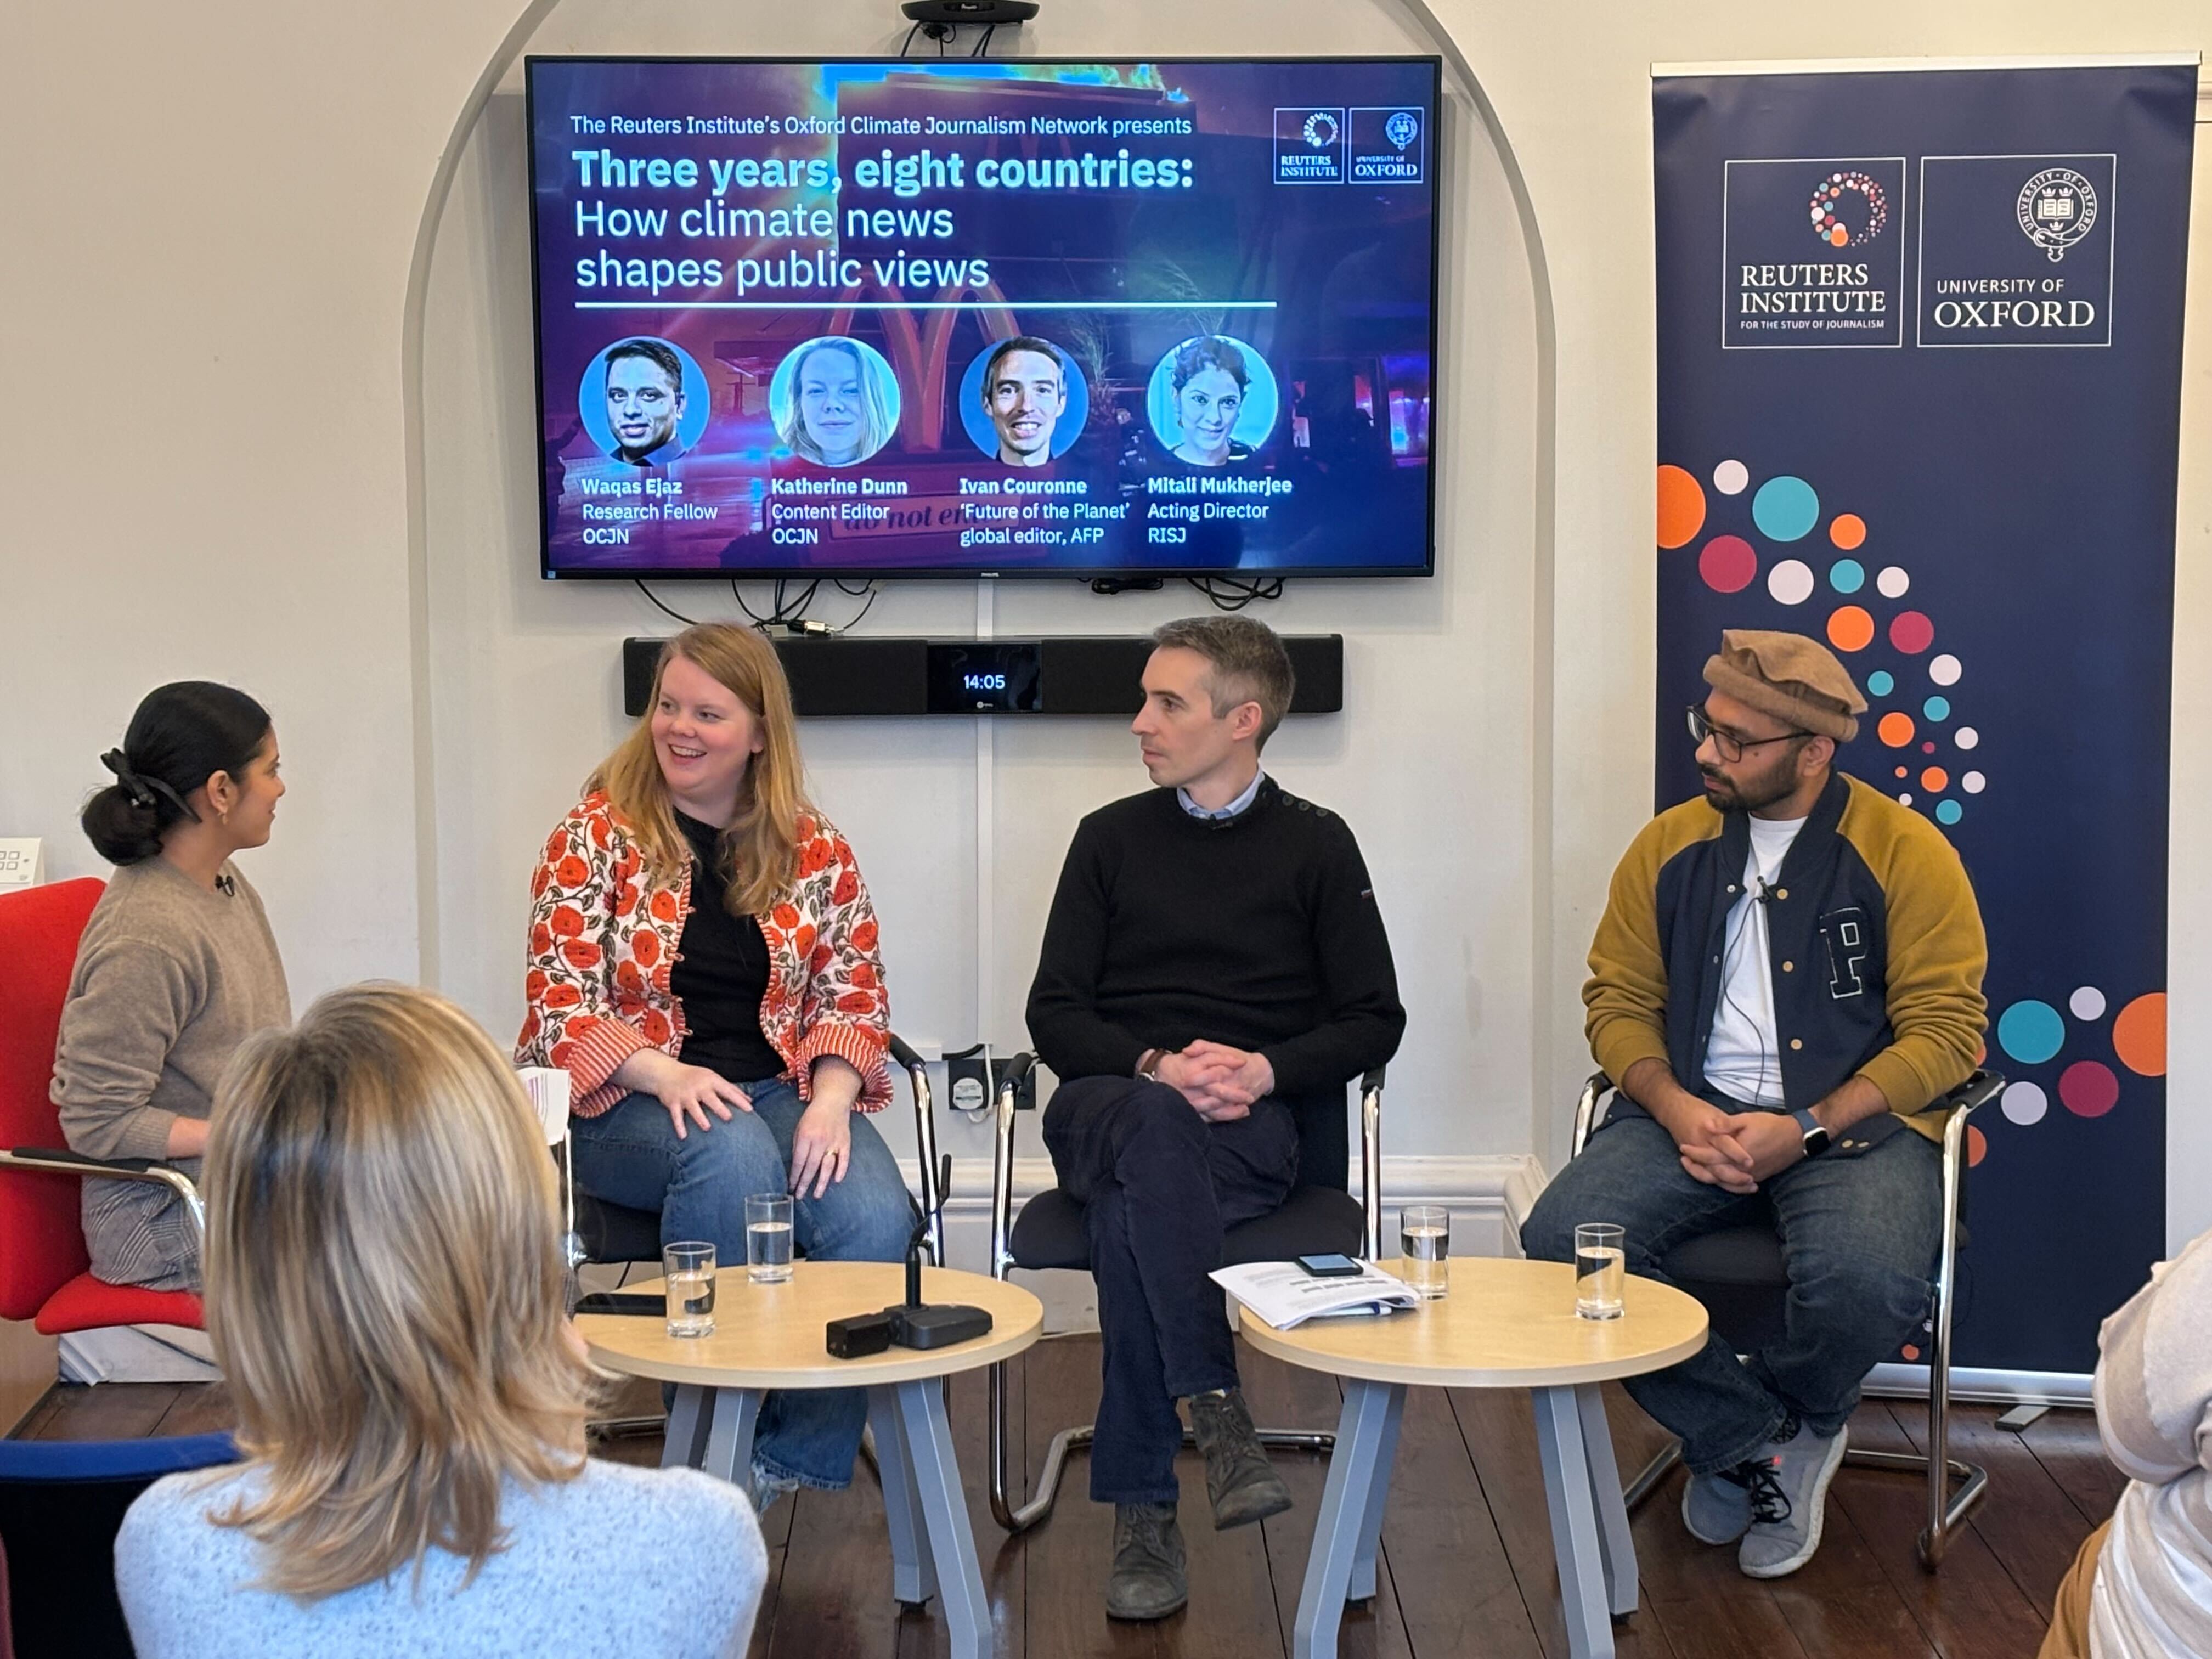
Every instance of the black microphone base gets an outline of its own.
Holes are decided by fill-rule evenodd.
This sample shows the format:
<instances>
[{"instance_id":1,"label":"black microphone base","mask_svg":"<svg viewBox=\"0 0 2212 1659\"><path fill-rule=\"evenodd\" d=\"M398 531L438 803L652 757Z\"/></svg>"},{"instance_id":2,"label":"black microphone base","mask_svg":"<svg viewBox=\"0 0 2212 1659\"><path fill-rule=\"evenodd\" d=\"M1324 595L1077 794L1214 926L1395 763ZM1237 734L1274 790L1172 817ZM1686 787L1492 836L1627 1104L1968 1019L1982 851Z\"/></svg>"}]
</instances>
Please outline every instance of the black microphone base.
<instances>
[{"instance_id":1,"label":"black microphone base","mask_svg":"<svg viewBox=\"0 0 2212 1659\"><path fill-rule=\"evenodd\" d=\"M969 1304L932 1304L886 1309L884 1313L893 1323L892 1341L900 1346L921 1351L943 1348L984 1336L993 1329L992 1316L986 1310Z\"/></svg>"}]
</instances>

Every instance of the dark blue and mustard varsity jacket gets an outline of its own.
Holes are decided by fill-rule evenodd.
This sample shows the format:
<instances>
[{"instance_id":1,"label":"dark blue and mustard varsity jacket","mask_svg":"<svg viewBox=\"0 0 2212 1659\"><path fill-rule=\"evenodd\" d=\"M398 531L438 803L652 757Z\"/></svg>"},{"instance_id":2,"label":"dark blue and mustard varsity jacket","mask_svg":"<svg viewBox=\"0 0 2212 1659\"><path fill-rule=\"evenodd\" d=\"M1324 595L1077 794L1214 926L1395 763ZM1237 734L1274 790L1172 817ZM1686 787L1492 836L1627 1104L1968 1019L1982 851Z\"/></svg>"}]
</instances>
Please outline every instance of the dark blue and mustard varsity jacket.
<instances>
[{"instance_id":1,"label":"dark blue and mustard varsity jacket","mask_svg":"<svg viewBox=\"0 0 2212 1659\"><path fill-rule=\"evenodd\" d=\"M1928 820L1864 783L1836 773L1788 851L1768 902L1771 979L1785 1105L1794 1110L1814 1105L1856 1074L1869 1079L1897 1115L1934 1139L1941 1122L1912 1116L1971 1073L1984 1039L1986 943L1976 898L1954 848ZM1599 1066L1616 1082L1640 1059L1659 1057L1692 1092L1705 1088L1705 1054L1722 988L1726 917L1739 900L1750 848L1747 813L1717 811L1701 797L1661 813L1636 838L1618 866L1589 957L1586 1030Z\"/></svg>"}]
</instances>

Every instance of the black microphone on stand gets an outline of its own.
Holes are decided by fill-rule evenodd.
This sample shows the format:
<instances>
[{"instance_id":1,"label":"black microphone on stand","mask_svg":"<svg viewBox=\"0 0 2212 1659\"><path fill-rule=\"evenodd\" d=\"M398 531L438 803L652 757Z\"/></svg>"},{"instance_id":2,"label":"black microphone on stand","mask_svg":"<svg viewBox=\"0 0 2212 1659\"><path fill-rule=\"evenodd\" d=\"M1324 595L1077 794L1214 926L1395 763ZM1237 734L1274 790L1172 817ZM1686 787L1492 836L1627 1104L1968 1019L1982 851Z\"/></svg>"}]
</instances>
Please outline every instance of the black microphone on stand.
<instances>
[{"instance_id":1,"label":"black microphone on stand","mask_svg":"<svg viewBox=\"0 0 2212 1659\"><path fill-rule=\"evenodd\" d=\"M905 1299L901 1306L884 1310L892 1322L891 1340L896 1345L921 1350L945 1347L986 1335L992 1328L992 1316L987 1310L968 1304L927 1304L922 1301L921 1249L933 1218L908 1196L917 1220L907 1249ZM939 1210L950 1184L951 1159L949 1152L941 1159L937 1189Z\"/></svg>"}]
</instances>

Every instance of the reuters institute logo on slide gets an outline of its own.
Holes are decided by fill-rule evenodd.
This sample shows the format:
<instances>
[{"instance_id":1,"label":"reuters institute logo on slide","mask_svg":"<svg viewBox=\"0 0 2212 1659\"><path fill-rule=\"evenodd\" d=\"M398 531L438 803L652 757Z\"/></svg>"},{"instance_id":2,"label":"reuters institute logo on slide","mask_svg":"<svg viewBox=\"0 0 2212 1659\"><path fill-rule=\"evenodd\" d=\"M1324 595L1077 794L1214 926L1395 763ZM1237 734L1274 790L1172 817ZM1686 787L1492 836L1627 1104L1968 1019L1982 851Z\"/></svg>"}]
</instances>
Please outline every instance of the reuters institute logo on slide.
<instances>
[{"instance_id":1,"label":"reuters institute logo on slide","mask_svg":"<svg viewBox=\"0 0 2212 1659\"><path fill-rule=\"evenodd\" d=\"M1869 242L1879 237L1887 224L1889 211L1888 198L1881 183L1866 173L1856 169L1831 173L1814 187L1809 210L1814 234L1822 242L1838 249Z\"/></svg>"},{"instance_id":2,"label":"reuters institute logo on slide","mask_svg":"<svg viewBox=\"0 0 2212 1659\"><path fill-rule=\"evenodd\" d=\"M2088 236L2096 225L2099 210L2098 198L2092 182L2080 173L2064 167L2039 171L2022 186L2016 202L2016 216L2022 233L2055 264L2063 260L2068 250Z\"/></svg>"}]
</instances>

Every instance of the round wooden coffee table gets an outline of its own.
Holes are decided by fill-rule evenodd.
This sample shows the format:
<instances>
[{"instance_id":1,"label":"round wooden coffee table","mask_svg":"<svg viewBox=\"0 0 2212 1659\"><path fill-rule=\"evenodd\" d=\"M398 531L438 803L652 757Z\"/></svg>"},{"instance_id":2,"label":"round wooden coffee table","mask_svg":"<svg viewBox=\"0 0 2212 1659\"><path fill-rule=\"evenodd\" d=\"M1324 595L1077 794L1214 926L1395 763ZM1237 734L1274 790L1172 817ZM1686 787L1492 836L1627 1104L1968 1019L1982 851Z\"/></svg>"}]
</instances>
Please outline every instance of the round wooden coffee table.
<instances>
[{"instance_id":1,"label":"round wooden coffee table","mask_svg":"<svg viewBox=\"0 0 2212 1659\"><path fill-rule=\"evenodd\" d=\"M987 1277L949 1269L924 1269L924 1301L980 1306L993 1316L992 1331L968 1342L927 1352L895 1347L872 1356L841 1361L825 1351L825 1325L830 1320L879 1310L904 1300L904 1268L897 1264L800 1261L783 1285L752 1285L743 1265L724 1267L716 1274L716 1332L704 1338L671 1338L662 1316L580 1315L575 1322L595 1361L611 1370L676 1384L662 1465L696 1467L736 1483L748 1478L760 1401L769 1389L866 1388L892 1547L894 1595L915 1605L941 1593L955 1659L985 1659L991 1649L991 1620L940 1386L946 1376L1011 1358L1037 1341L1042 1306L1028 1291ZM655 1297L665 1293L656 1279L624 1289Z\"/></svg>"},{"instance_id":2,"label":"round wooden coffee table","mask_svg":"<svg viewBox=\"0 0 2212 1659\"><path fill-rule=\"evenodd\" d=\"M1531 1389L1572 1659L1612 1659L1611 1615L1632 1613L1639 1599L1632 1543L1599 1382L1662 1369L1697 1353L1707 1337L1705 1310L1686 1293L1645 1279L1626 1279L1622 1317L1599 1322L1575 1316L1573 1267L1565 1263L1477 1258L1451 1261L1449 1296L1384 1318L1316 1319L1279 1332L1239 1307L1241 1333L1255 1348L1292 1364L1340 1376L1346 1383L1341 1416L1296 1619L1294 1659L1330 1659L1346 1601L1375 1595L1375 1560L1407 1386Z\"/></svg>"}]
</instances>

